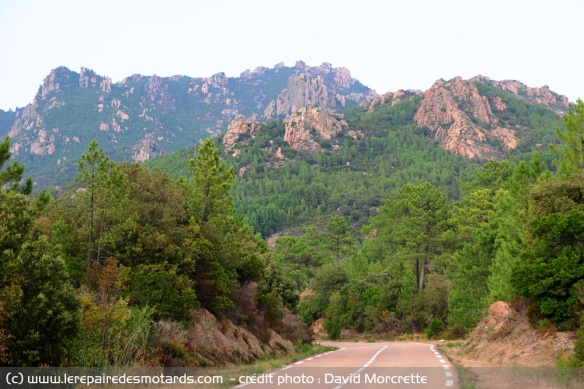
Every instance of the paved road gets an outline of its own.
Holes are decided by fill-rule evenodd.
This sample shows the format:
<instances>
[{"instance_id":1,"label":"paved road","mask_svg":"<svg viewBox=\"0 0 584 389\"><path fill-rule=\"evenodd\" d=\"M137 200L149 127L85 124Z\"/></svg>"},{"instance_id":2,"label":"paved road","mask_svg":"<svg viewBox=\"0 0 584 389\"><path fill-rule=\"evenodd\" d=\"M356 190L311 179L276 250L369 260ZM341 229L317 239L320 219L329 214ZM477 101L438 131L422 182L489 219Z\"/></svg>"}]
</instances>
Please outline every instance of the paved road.
<instances>
[{"instance_id":1,"label":"paved road","mask_svg":"<svg viewBox=\"0 0 584 389\"><path fill-rule=\"evenodd\" d=\"M315 356L297 362L267 374L248 379L236 387L245 389L260 388L305 389L320 388L340 389L375 388L458 388L456 372L451 363L436 350L434 346L429 344L398 342L376 343L360 343L324 342L323 344L339 347L338 350Z\"/></svg>"}]
</instances>

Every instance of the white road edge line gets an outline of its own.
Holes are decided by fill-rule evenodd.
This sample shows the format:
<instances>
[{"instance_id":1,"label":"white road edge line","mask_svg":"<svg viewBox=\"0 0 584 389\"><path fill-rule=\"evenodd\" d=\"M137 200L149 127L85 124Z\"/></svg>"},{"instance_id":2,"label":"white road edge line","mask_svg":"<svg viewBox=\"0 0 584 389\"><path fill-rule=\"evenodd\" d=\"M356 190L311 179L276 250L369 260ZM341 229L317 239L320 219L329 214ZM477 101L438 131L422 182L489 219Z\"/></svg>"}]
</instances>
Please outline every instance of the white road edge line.
<instances>
[{"instance_id":1,"label":"white road edge line","mask_svg":"<svg viewBox=\"0 0 584 389\"><path fill-rule=\"evenodd\" d=\"M287 366L281 369L280 370L284 371L289 369L293 367L291 366Z\"/></svg>"},{"instance_id":2,"label":"white road edge line","mask_svg":"<svg viewBox=\"0 0 584 389\"><path fill-rule=\"evenodd\" d=\"M445 386L448 387L450 387L454 385L454 381L452 380L446 380Z\"/></svg>"}]
</instances>

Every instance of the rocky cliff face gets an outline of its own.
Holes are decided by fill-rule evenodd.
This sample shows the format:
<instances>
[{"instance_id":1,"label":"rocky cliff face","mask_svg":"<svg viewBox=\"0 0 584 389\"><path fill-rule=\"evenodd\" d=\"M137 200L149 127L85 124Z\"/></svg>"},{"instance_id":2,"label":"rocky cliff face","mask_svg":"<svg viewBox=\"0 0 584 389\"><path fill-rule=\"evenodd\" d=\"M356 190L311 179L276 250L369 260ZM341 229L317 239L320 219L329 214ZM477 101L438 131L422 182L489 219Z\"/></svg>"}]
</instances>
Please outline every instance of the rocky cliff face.
<instances>
[{"instance_id":1,"label":"rocky cliff face","mask_svg":"<svg viewBox=\"0 0 584 389\"><path fill-rule=\"evenodd\" d=\"M133 147L133 153L132 157L133 161L137 162L141 162L163 155L163 151L159 147L155 138L153 134L147 134L138 144Z\"/></svg>"},{"instance_id":2,"label":"rocky cliff face","mask_svg":"<svg viewBox=\"0 0 584 389\"><path fill-rule=\"evenodd\" d=\"M237 158L240 154L240 148L259 136L263 149L273 156L271 165L276 166L286 158L282 147L304 152L321 151L338 148L337 144L341 134L351 137L357 141L363 134L353 129L349 129L348 123L328 110L315 107L302 107L287 118L283 123L284 127L282 132L271 132L265 133L261 126L242 117L235 120L228 126L228 130L223 137L222 141L225 146L225 152ZM238 175L242 175L246 171L247 167L242 167ZM269 141L265 141L267 134Z\"/></svg>"},{"instance_id":3,"label":"rocky cliff face","mask_svg":"<svg viewBox=\"0 0 584 389\"><path fill-rule=\"evenodd\" d=\"M415 116L416 126L428 128L433 134L435 140L452 153L460 154L472 158L476 157L485 158L496 158L500 155L494 148L487 143L488 138L497 138L496 134L485 131L485 126L480 124L492 125L496 124L489 101L485 97L480 95L474 83L458 77L450 81L439 80L430 89L425 92L422 104ZM505 146L511 148L515 139L513 130L508 130L510 140Z\"/></svg>"},{"instance_id":4,"label":"rocky cliff face","mask_svg":"<svg viewBox=\"0 0 584 389\"><path fill-rule=\"evenodd\" d=\"M323 77L319 76L311 76L305 73L291 76L289 80L288 87L274 100L267 107L264 112L264 116L269 119L287 117L300 109L301 107L314 106L333 109L334 110L342 108L346 105L345 97L328 88L325 83Z\"/></svg>"},{"instance_id":5,"label":"rocky cliff face","mask_svg":"<svg viewBox=\"0 0 584 389\"><path fill-rule=\"evenodd\" d=\"M378 95L372 90L364 90L352 79L349 71L344 68L333 68L331 64L325 63L318 67L309 68L301 61L296 63L297 72L289 78L288 86L279 94L277 98L269 103L262 115L267 119L286 118L293 114L303 107L316 107L328 109L334 111L344 108L348 100L352 100L360 104L369 102Z\"/></svg>"},{"instance_id":6,"label":"rocky cliff face","mask_svg":"<svg viewBox=\"0 0 584 389\"><path fill-rule=\"evenodd\" d=\"M481 82L494 87L502 91L509 92L522 99L530 103L544 106L549 108L560 114L565 114L570 106L567 97L558 94L550 90L549 86L545 86L538 88L530 87L518 81L514 80L495 81L485 76L479 75L470 80Z\"/></svg>"},{"instance_id":7,"label":"rocky cliff face","mask_svg":"<svg viewBox=\"0 0 584 389\"><path fill-rule=\"evenodd\" d=\"M425 93L422 103L414 118L416 126L429 130L435 140L450 152L472 158L484 159L501 158L506 156L506 151L517 148L519 138L531 129L518 124L512 125L505 118L508 108L500 96L493 95L485 96L480 94L476 82L482 82L503 91L508 92L529 102L545 106L560 113L567 108L567 99L552 92L547 88L530 88L514 81L495 82L485 77L476 77L467 81L459 77L449 81L439 80Z\"/></svg>"},{"instance_id":8,"label":"rocky cliff face","mask_svg":"<svg viewBox=\"0 0 584 389\"><path fill-rule=\"evenodd\" d=\"M240 138L240 136L249 134L249 136L253 138L256 131L260 129L260 126L253 122L248 123L244 117L240 117L229 124L227 131L224 136L222 141L225 146L225 151L229 152L234 149L237 143ZM234 155L236 156L238 151L237 149Z\"/></svg>"},{"instance_id":9,"label":"rocky cliff face","mask_svg":"<svg viewBox=\"0 0 584 389\"><path fill-rule=\"evenodd\" d=\"M329 111L314 107L302 107L286 120L284 140L294 149L313 150L322 149L321 142L324 140L330 140L338 134L347 130L348 126L347 122L332 115ZM346 134L356 139L358 135L355 131L351 131Z\"/></svg>"}]
</instances>

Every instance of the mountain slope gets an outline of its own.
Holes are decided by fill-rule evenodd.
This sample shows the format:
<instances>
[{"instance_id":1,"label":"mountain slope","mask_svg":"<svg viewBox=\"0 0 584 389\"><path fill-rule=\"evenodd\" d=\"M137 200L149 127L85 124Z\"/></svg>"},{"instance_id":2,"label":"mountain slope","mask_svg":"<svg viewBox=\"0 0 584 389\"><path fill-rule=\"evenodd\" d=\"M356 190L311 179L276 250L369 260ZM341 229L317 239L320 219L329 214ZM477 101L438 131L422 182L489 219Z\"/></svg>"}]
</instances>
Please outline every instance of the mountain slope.
<instances>
[{"instance_id":1,"label":"mountain slope","mask_svg":"<svg viewBox=\"0 0 584 389\"><path fill-rule=\"evenodd\" d=\"M143 76L136 74L116 83L85 68L78 73L63 67L53 70L44 81L31 104L14 112L0 111L0 135L7 134L12 137L13 156L23 163L39 188L71 181L75 175L76 161L92 139L97 139L108 155L118 161L145 161L194 144L203 139L226 131L225 148L235 154L240 152L240 143L256 136L262 122L281 119L284 123L282 138L268 140L269 148L280 163L301 151L337 153L344 137L358 143L364 134L362 124L350 126L346 119L356 115L366 122L380 120L386 106L394 106L417 97L419 104L407 123L451 153L482 161L490 159L515 158L535 150L545 150L548 143L555 141L555 128L563 125L560 115L569 107L567 99L545 88L531 88L517 81L495 81L481 75L466 81L458 77L448 81L440 80L425 92L409 90L378 95L352 78L349 70L327 64L311 67L299 60L293 68L279 64L272 68L260 67L229 79L221 72L207 78ZM391 128L396 118L385 118ZM335 115L346 111L345 118Z\"/></svg>"},{"instance_id":2,"label":"mountain slope","mask_svg":"<svg viewBox=\"0 0 584 389\"><path fill-rule=\"evenodd\" d=\"M285 118L296 106L319 104L324 108L333 110L371 100L377 94L351 78L349 70L325 64L318 67L310 67L299 61L293 68L280 64L271 69L262 67L242 73L240 77L228 78L222 72L206 78L193 78L185 76L166 77L134 75L116 83L85 68L78 73L63 67L53 70L43 83L33 101L13 122L8 133L12 138L12 149L15 157L28 166L28 171L42 187L57 182L60 178L71 179L75 168L75 162L92 139L97 139L108 155L119 161L127 160L142 161L167 153L223 131L232 120L239 116L261 119L275 117ZM1 130L5 133L12 119L9 113L2 113ZM296 95L300 89L307 95L300 102Z\"/></svg>"},{"instance_id":3,"label":"mountain slope","mask_svg":"<svg viewBox=\"0 0 584 389\"><path fill-rule=\"evenodd\" d=\"M440 188L451 200L461 197L459 183L471 179L476 166L491 158L527 159L534 150L543 153L541 159L549 163L552 158L546 145L556 141L554 128L563 126L562 119L554 110L542 105L534 104L521 96L484 82L457 78L448 82L439 80L426 94L416 91L400 91L383 95L363 106L351 108L339 116L318 107L303 107L281 121L261 123L240 118L230 124L226 133L217 139L229 164L234 165L237 176L233 189L238 212L265 237L289 227L313 223L332 214L344 216L357 227L365 223L390 194L405 184L428 181ZM175 177L188 176L188 161L195 151L191 149L148 161L147 166L159 168Z\"/></svg>"}]
</instances>

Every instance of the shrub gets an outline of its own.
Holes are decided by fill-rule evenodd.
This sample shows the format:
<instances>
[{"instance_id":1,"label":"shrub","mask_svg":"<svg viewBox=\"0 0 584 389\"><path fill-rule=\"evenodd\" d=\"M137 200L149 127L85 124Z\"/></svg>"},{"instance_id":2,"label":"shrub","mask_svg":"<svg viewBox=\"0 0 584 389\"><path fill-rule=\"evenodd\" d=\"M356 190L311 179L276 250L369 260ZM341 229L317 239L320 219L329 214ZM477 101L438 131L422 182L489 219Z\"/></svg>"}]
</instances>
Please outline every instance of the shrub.
<instances>
[{"instance_id":1,"label":"shrub","mask_svg":"<svg viewBox=\"0 0 584 389\"><path fill-rule=\"evenodd\" d=\"M574 350L575 356L579 362L579 364L584 366L584 318L582 318L580 328L577 332L577 338L574 345Z\"/></svg>"},{"instance_id":2,"label":"shrub","mask_svg":"<svg viewBox=\"0 0 584 389\"><path fill-rule=\"evenodd\" d=\"M288 309L284 309L284 316L282 322L282 327L280 331L283 336L291 341L295 344L310 344L313 339L312 334L309 328L304 324L300 315L291 313Z\"/></svg>"},{"instance_id":3,"label":"shrub","mask_svg":"<svg viewBox=\"0 0 584 389\"><path fill-rule=\"evenodd\" d=\"M428 326L425 331L425 336L426 334L427 339L433 339L443 331L445 327L443 322L437 319L433 319Z\"/></svg>"},{"instance_id":4,"label":"shrub","mask_svg":"<svg viewBox=\"0 0 584 389\"><path fill-rule=\"evenodd\" d=\"M332 320L326 319L323 324L324 328L327 333L328 337L332 340L336 340L340 338L340 326L337 320Z\"/></svg>"}]
</instances>

